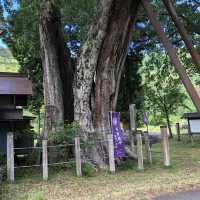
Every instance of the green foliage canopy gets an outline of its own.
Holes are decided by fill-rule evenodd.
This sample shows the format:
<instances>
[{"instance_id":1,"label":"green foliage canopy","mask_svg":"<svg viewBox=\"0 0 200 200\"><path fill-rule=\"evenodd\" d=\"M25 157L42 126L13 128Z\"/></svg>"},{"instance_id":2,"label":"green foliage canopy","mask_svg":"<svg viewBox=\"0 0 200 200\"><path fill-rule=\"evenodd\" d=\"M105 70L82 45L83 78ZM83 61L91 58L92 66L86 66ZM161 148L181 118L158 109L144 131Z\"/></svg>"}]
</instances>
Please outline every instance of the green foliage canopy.
<instances>
[{"instance_id":1,"label":"green foliage canopy","mask_svg":"<svg viewBox=\"0 0 200 200\"><path fill-rule=\"evenodd\" d=\"M178 76L174 68L169 61L166 54L162 52L156 52L146 56L145 57L142 62L139 72L142 78L142 85L144 89L145 97L145 107L151 114L155 115L155 113L160 113L162 119L168 117L165 115L173 114L177 112L178 108L186 106L184 101L188 99L182 87Z\"/></svg>"}]
</instances>

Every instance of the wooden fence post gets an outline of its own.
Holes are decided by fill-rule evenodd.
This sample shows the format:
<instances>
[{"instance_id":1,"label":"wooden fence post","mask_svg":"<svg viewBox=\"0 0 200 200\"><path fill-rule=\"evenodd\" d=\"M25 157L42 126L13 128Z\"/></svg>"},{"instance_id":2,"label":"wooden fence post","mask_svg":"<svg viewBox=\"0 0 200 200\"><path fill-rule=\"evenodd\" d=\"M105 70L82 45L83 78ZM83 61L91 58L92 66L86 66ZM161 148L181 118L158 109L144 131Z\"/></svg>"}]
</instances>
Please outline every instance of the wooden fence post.
<instances>
[{"instance_id":1,"label":"wooden fence post","mask_svg":"<svg viewBox=\"0 0 200 200\"><path fill-rule=\"evenodd\" d=\"M108 143L109 157L109 168L110 172L115 173L115 164L114 151L114 147L113 136L112 134L108 134Z\"/></svg>"},{"instance_id":2,"label":"wooden fence post","mask_svg":"<svg viewBox=\"0 0 200 200\"><path fill-rule=\"evenodd\" d=\"M49 140L45 139L43 140L42 141L42 153L43 151L42 156L43 154L42 158L43 172L43 180L46 180L44 181L48 180L48 151L47 147L48 145L48 141Z\"/></svg>"},{"instance_id":3,"label":"wooden fence post","mask_svg":"<svg viewBox=\"0 0 200 200\"><path fill-rule=\"evenodd\" d=\"M8 132L7 135L7 179L12 182L13 182L15 178L14 175L14 137L12 132Z\"/></svg>"},{"instance_id":4,"label":"wooden fence post","mask_svg":"<svg viewBox=\"0 0 200 200\"><path fill-rule=\"evenodd\" d=\"M161 133L162 145L163 149L164 161L164 166L170 166L170 159L169 144L167 129L167 126L162 126L160 127Z\"/></svg>"},{"instance_id":5,"label":"wooden fence post","mask_svg":"<svg viewBox=\"0 0 200 200\"><path fill-rule=\"evenodd\" d=\"M142 137L141 132L137 132L136 139L137 137L137 149L138 163L138 168L139 170L143 170L144 168L143 161L143 157L142 142Z\"/></svg>"},{"instance_id":6,"label":"wooden fence post","mask_svg":"<svg viewBox=\"0 0 200 200\"><path fill-rule=\"evenodd\" d=\"M135 133L133 131L129 131L129 135L130 147L131 153L133 156L134 154L136 158L137 156L137 146L135 144Z\"/></svg>"},{"instance_id":7,"label":"wooden fence post","mask_svg":"<svg viewBox=\"0 0 200 200\"><path fill-rule=\"evenodd\" d=\"M75 153L76 167L76 172L78 177L82 176L81 161L81 156L80 141L80 137L75 137Z\"/></svg>"},{"instance_id":8,"label":"wooden fence post","mask_svg":"<svg viewBox=\"0 0 200 200\"><path fill-rule=\"evenodd\" d=\"M136 111L135 104L130 104L132 105L129 105L130 119L130 125L131 131L136 131Z\"/></svg>"},{"instance_id":9,"label":"wooden fence post","mask_svg":"<svg viewBox=\"0 0 200 200\"><path fill-rule=\"evenodd\" d=\"M131 104L132 105L129 105L130 121L130 134L129 132L130 141L131 149L133 153L136 153L136 148L134 140L134 135L136 131L137 127L136 126L136 111L135 104Z\"/></svg>"},{"instance_id":10,"label":"wooden fence post","mask_svg":"<svg viewBox=\"0 0 200 200\"><path fill-rule=\"evenodd\" d=\"M147 131L144 131L145 146L146 151L147 155L147 159L150 164L152 164L152 155L151 148L150 144L149 135Z\"/></svg>"},{"instance_id":11,"label":"wooden fence post","mask_svg":"<svg viewBox=\"0 0 200 200\"><path fill-rule=\"evenodd\" d=\"M179 123L176 123L176 126L177 138L178 141L181 141L180 132L180 127Z\"/></svg>"}]
</instances>

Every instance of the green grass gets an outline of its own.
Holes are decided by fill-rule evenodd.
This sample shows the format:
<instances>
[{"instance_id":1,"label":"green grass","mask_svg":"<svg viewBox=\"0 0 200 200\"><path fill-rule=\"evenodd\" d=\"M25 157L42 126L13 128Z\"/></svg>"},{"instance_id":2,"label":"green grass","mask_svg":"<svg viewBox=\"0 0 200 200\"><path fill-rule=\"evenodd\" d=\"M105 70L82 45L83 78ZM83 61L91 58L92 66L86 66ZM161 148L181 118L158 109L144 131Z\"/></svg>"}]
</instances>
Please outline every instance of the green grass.
<instances>
[{"instance_id":1,"label":"green grass","mask_svg":"<svg viewBox=\"0 0 200 200\"><path fill-rule=\"evenodd\" d=\"M27 200L43 200L43 193L41 192L33 192L35 193L31 193L27 195Z\"/></svg>"},{"instance_id":2,"label":"green grass","mask_svg":"<svg viewBox=\"0 0 200 200\"><path fill-rule=\"evenodd\" d=\"M19 71L19 67L20 67L18 63L13 57L10 51L8 50L10 49L4 48L0 48L0 72L17 72Z\"/></svg>"},{"instance_id":3,"label":"green grass","mask_svg":"<svg viewBox=\"0 0 200 200\"><path fill-rule=\"evenodd\" d=\"M39 169L32 170L28 169L26 171L16 172L17 180L15 184L3 183L4 195L5 195L3 199L12 200L23 200L27 199L34 200L46 200L44 199L53 200L62 200L66 199L71 200L108 200L106 199L115 200L131 199L138 200L149 200L156 196L163 194L181 190L193 189L200 186L200 137L195 137L195 144L193 147L191 144L188 137L184 136L181 142L177 142L175 139L170 141L170 149L172 166L167 168L163 167L163 159L161 153L154 153L161 151L161 144L159 143L153 146L153 164L151 165L145 161L145 170L141 172L137 170L137 161L129 161L120 168L117 168L116 174L114 175L104 171L97 172L97 174L93 177L85 177L79 178L74 176L66 169L52 170L51 168L49 181L45 182L41 181L41 174ZM131 163L133 167L131 168Z\"/></svg>"},{"instance_id":4,"label":"green grass","mask_svg":"<svg viewBox=\"0 0 200 200\"><path fill-rule=\"evenodd\" d=\"M18 64L17 63L15 64L7 64L9 65L5 64L0 64L0 72L14 72L12 73L18 72L19 68Z\"/></svg>"}]
</instances>

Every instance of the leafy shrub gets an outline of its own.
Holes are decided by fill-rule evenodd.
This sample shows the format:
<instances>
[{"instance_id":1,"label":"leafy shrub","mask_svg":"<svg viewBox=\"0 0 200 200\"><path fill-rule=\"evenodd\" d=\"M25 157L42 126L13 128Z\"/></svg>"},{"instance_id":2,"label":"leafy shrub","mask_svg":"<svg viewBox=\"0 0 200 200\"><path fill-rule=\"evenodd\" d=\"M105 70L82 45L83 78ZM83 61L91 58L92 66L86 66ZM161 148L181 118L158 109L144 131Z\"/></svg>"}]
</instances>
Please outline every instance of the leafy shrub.
<instances>
[{"instance_id":1,"label":"leafy shrub","mask_svg":"<svg viewBox=\"0 0 200 200\"><path fill-rule=\"evenodd\" d=\"M82 164L82 172L83 176L91 177L95 175L96 171L96 168L95 167L92 163L86 162Z\"/></svg>"},{"instance_id":2,"label":"leafy shrub","mask_svg":"<svg viewBox=\"0 0 200 200\"><path fill-rule=\"evenodd\" d=\"M74 142L75 138L78 134L80 127L78 123L76 122L71 122L73 123L68 123L64 125L64 129L61 128L60 131L58 131L50 133L49 137L50 143L54 144L55 145L64 145L64 147L50 148L49 151L49 162L51 163L63 161L67 161L69 159L74 158ZM94 175L96 171L95 166L88 162L84 162L86 163L82 163L82 170L83 176L89 176L87 177L94 176ZM84 152L85 147L86 149L87 147L87 151L92 150L92 146L94 145L94 141L91 139L87 140L89 141L84 142L81 147ZM76 175L76 167L74 163L70 164L67 165L68 170L74 175Z\"/></svg>"},{"instance_id":3,"label":"leafy shrub","mask_svg":"<svg viewBox=\"0 0 200 200\"><path fill-rule=\"evenodd\" d=\"M93 177L95 174L96 173L96 169L94 165L93 164L88 162L84 162L83 164L82 162L82 175L88 177ZM74 176L76 176L76 164L74 163L69 163L67 167L70 173Z\"/></svg>"},{"instance_id":4,"label":"leafy shrub","mask_svg":"<svg viewBox=\"0 0 200 200\"><path fill-rule=\"evenodd\" d=\"M118 170L124 170L133 169L134 167L134 161L131 159L126 159L122 161L121 161L118 168L120 169Z\"/></svg>"},{"instance_id":5,"label":"leafy shrub","mask_svg":"<svg viewBox=\"0 0 200 200\"><path fill-rule=\"evenodd\" d=\"M68 159L73 157L74 145L73 147L74 141L74 139L77 134L79 130L79 125L77 122L74 122L70 123L66 123L64 126L64 130L62 127L59 131L51 132L49 135L49 140L51 144L56 145L65 145L63 146L49 149L49 162L51 163L65 161Z\"/></svg>"},{"instance_id":6,"label":"leafy shrub","mask_svg":"<svg viewBox=\"0 0 200 200\"><path fill-rule=\"evenodd\" d=\"M74 139L77 134L77 133L79 130L79 125L78 123L74 121L75 122L70 123L66 123L64 126L64 130L62 127L59 131L52 132L49 134L49 138L50 142L54 143L55 144L65 144L69 143L74 142Z\"/></svg>"},{"instance_id":7,"label":"leafy shrub","mask_svg":"<svg viewBox=\"0 0 200 200\"><path fill-rule=\"evenodd\" d=\"M67 168L68 174L73 175L71 176L76 176L76 164L73 162L67 164Z\"/></svg>"}]
</instances>

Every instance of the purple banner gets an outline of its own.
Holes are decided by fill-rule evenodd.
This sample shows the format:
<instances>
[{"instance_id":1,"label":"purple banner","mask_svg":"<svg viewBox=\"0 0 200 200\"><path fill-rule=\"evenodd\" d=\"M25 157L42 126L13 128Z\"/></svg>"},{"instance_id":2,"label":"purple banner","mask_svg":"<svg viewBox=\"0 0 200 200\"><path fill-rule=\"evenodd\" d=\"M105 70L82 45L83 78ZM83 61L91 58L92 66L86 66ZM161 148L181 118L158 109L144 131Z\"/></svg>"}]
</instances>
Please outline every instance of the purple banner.
<instances>
[{"instance_id":1,"label":"purple banner","mask_svg":"<svg viewBox=\"0 0 200 200\"><path fill-rule=\"evenodd\" d=\"M115 158L121 158L125 156L125 150L124 137L123 132L120 127L120 114L117 112L111 112L111 127L113 136L114 146L114 154Z\"/></svg>"},{"instance_id":2,"label":"purple banner","mask_svg":"<svg viewBox=\"0 0 200 200\"><path fill-rule=\"evenodd\" d=\"M143 112L142 115L143 120L144 124L148 125L148 117L146 112Z\"/></svg>"}]
</instances>

